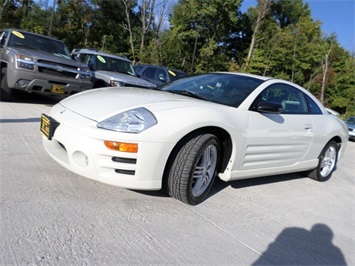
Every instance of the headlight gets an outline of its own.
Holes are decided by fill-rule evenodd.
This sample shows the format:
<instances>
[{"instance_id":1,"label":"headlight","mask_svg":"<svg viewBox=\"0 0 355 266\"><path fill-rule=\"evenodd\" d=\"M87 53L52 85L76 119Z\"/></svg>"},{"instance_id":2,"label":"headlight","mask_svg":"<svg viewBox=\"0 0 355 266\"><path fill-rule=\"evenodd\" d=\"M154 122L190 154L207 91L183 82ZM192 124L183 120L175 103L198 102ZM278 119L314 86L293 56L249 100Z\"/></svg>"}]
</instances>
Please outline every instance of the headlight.
<instances>
[{"instance_id":1,"label":"headlight","mask_svg":"<svg viewBox=\"0 0 355 266\"><path fill-rule=\"evenodd\" d=\"M17 67L29 70L34 70L34 62L32 58L24 55L18 54L17 53L16 59Z\"/></svg>"},{"instance_id":2,"label":"headlight","mask_svg":"<svg viewBox=\"0 0 355 266\"><path fill-rule=\"evenodd\" d=\"M111 117L101 122L97 126L100 128L116 131L127 133L139 133L153 126L157 123L156 119L151 112L144 108L138 108L126 111Z\"/></svg>"},{"instance_id":3,"label":"headlight","mask_svg":"<svg viewBox=\"0 0 355 266\"><path fill-rule=\"evenodd\" d=\"M115 87L123 87L125 85L124 82L115 80L110 80L110 86Z\"/></svg>"},{"instance_id":4,"label":"headlight","mask_svg":"<svg viewBox=\"0 0 355 266\"><path fill-rule=\"evenodd\" d=\"M80 71L80 78L83 79L90 79L92 75L92 72L89 70L83 69L78 71Z\"/></svg>"}]
</instances>

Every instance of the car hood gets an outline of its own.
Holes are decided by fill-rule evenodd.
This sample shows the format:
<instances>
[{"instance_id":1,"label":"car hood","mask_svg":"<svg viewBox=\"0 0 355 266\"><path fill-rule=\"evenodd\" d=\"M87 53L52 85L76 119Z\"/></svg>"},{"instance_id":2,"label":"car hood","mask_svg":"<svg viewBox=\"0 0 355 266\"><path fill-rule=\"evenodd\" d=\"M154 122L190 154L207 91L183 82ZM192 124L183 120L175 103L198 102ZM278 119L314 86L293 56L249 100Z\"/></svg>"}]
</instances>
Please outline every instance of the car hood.
<instances>
[{"instance_id":1,"label":"car hood","mask_svg":"<svg viewBox=\"0 0 355 266\"><path fill-rule=\"evenodd\" d=\"M75 67L87 68L88 67L84 64L80 63L64 55L57 54L53 54L42 51L30 49L16 48L12 47L10 48L17 52L14 53L17 53L28 56L36 60L43 60L58 63L58 64L69 65Z\"/></svg>"},{"instance_id":2,"label":"car hood","mask_svg":"<svg viewBox=\"0 0 355 266\"><path fill-rule=\"evenodd\" d=\"M134 86L145 87L154 88L157 86L143 79L127 74L117 72L98 70L100 71L95 71L95 75L97 78L101 78L106 77L106 79L112 80L116 80L124 82L127 86Z\"/></svg>"},{"instance_id":3,"label":"car hood","mask_svg":"<svg viewBox=\"0 0 355 266\"><path fill-rule=\"evenodd\" d=\"M110 87L90 90L76 94L63 100L59 103L64 109L68 109L78 114L95 121L99 122L107 118L127 110L133 109L139 107L144 107L153 112L163 111L162 110L186 107L212 103L206 101L162 91L129 87L113 88Z\"/></svg>"}]
</instances>

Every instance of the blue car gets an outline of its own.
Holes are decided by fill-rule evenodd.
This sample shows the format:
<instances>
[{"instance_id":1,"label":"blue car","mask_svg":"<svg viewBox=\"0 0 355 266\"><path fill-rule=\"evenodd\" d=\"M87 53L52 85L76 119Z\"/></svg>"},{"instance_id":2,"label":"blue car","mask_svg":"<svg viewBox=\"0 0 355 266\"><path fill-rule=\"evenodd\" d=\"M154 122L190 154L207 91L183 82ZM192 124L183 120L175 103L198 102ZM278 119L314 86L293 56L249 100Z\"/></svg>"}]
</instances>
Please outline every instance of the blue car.
<instances>
[{"instance_id":1,"label":"blue car","mask_svg":"<svg viewBox=\"0 0 355 266\"><path fill-rule=\"evenodd\" d=\"M345 121L346 124L348 128L349 134L349 140L351 140L355 141L355 116L354 116L347 118Z\"/></svg>"}]
</instances>

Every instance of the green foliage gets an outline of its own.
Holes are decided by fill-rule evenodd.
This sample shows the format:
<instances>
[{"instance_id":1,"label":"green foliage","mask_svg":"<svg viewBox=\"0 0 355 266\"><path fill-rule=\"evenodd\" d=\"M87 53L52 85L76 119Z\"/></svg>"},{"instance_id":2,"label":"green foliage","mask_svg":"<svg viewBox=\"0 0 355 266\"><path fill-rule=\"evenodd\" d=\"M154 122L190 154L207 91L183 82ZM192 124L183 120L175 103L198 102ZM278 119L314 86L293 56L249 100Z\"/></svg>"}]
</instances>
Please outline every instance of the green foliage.
<instances>
[{"instance_id":1,"label":"green foliage","mask_svg":"<svg viewBox=\"0 0 355 266\"><path fill-rule=\"evenodd\" d=\"M92 47L111 53L125 55L130 58L134 52L137 62L163 65L179 69L191 74L214 71L243 71L258 16L258 7L252 7L243 14L240 10L242 0L188 0L168 1L175 4L171 6L169 26L162 32L156 32L157 25L153 24L145 30L142 26L141 1L133 0L58 0L53 13L52 6L45 6L43 2L31 0L8 0L4 6L5 0L0 0L0 30L6 28L18 28L42 34L49 34L64 41L70 49L82 47ZM355 115L355 57L339 45L335 35L324 36L320 29L322 21L313 21L307 2L303 0L269 0L269 6L260 28L256 34L254 49L248 68L249 73L275 77L292 81L303 86L315 95L320 97L323 81L325 86L324 95L324 104L345 116ZM130 40L125 2L129 8L129 19L132 35ZM164 0L156 0L157 7ZM328 67L326 73L324 67L326 62Z\"/></svg>"}]
</instances>

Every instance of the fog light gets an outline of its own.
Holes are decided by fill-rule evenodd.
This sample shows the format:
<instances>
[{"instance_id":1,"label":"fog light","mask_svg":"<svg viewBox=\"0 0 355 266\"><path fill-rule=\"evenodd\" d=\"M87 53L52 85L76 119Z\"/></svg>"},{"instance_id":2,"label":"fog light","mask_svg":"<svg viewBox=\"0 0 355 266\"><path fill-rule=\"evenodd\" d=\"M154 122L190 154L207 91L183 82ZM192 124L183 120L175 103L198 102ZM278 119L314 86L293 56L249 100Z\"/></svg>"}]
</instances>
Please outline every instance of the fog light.
<instances>
[{"instance_id":1,"label":"fog light","mask_svg":"<svg viewBox=\"0 0 355 266\"><path fill-rule=\"evenodd\" d=\"M29 80L20 80L16 83L20 86L23 87L27 86L30 82Z\"/></svg>"},{"instance_id":2,"label":"fog light","mask_svg":"<svg viewBox=\"0 0 355 266\"><path fill-rule=\"evenodd\" d=\"M80 151L75 151L72 156L73 160L73 161L77 166L82 167L87 167L89 164L89 160L87 155Z\"/></svg>"},{"instance_id":3,"label":"fog light","mask_svg":"<svg viewBox=\"0 0 355 266\"><path fill-rule=\"evenodd\" d=\"M107 139L104 143L106 147L112 150L121 151L119 152L124 152L137 153L138 151L138 144L132 143L127 143L112 141L107 141Z\"/></svg>"}]
</instances>

